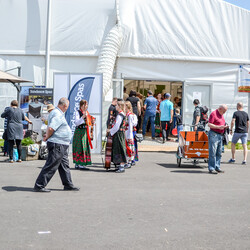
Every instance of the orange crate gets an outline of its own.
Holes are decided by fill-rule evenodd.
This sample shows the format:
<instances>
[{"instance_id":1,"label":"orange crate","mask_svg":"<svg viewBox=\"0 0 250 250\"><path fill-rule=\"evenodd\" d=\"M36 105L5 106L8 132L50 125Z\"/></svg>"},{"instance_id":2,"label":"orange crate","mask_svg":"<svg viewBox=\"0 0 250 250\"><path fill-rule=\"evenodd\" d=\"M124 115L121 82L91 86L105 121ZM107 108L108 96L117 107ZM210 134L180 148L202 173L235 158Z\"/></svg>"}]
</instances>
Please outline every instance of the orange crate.
<instances>
[{"instance_id":1,"label":"orange crate","mask_svg":"<svg viewBox=\"0 0 250 250\"><path fill-rule=\"evenodd\" d=\"M183 157L188 158L208 158L209 154L208 147L208 137L205 132L197 131L181 131L180 133L179 146L181 147L182 151Z\"/></svg>"}]
</instances>

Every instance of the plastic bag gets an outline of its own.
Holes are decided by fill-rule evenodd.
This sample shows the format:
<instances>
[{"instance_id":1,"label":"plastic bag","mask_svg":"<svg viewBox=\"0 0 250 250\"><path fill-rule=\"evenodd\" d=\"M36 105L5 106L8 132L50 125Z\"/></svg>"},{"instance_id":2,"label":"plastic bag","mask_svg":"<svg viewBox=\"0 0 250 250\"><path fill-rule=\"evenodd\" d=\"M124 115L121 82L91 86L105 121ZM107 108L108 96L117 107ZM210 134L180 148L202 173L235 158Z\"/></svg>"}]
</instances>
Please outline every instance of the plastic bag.
<instances>
[{"instance_id":1,"label":"plastic bag","mask_svg":"<svg viewBox=\"0 0 250 250\"><path fill-rule=\"evenodd\" d=\"M18 155L18 151L15 147L13 150L13 161L18 161L19 157Z\"/></svg>"}]
</instances>

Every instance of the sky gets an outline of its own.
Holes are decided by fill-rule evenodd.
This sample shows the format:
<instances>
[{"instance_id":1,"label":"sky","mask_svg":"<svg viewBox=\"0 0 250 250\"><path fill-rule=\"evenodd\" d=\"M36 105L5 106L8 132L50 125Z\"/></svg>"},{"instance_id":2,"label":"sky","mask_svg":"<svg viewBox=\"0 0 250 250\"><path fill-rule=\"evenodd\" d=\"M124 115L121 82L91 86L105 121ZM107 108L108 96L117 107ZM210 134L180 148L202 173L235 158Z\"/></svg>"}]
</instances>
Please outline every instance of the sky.
<instances>
[{"instance_id":1,"label":"sky","mask_svg":"<svg viewBox=\"0 0 250 250\"><path fill-rule=\"evenodd\" d=\"M250 0L225 0L223 1L228 2L237 6L250 10Z\"/></svg>"}]
</instances>

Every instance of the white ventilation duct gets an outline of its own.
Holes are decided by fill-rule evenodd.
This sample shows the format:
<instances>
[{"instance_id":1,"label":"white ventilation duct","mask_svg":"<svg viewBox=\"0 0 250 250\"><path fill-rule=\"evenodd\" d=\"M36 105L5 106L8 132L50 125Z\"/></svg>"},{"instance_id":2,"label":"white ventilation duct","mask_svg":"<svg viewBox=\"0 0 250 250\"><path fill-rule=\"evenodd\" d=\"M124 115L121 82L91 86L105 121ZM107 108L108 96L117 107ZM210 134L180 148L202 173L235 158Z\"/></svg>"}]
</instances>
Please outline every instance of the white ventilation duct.
<instances>
[{"instance_id":1,"label":"white ventilation duct","mask_svg":"<svg viewBox=\"0 0 250 250\"><path fill-rule=\"evenodd\" d=\"M121 45L122 39L122 33L120 25L119 10L119 1L117 0L116 3L116 13L117 19L116 24L110 31L107 35L103 42L98 60L97 68L96 72L98 73L102 73L103 75L103 96L105 96L111 87L112 80L114 67L115 65L117 55Z\"/></svg>"}]
</instances>

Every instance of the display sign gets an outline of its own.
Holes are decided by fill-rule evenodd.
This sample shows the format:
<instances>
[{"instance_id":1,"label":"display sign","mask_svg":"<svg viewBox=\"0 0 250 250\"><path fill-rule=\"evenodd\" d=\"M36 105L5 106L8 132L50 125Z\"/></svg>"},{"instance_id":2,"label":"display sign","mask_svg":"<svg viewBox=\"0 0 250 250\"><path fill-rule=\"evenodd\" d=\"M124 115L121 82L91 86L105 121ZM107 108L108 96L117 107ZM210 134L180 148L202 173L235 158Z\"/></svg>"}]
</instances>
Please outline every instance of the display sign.
<instances>
[{"instance_id":1,"label":"display sign","mask_svg":"<svg viewBox=\"0 0 250 250\"><path fill-rule=\"evenodd\" d=\"M239 68L239 75L238 88L238 92L250 92L250 65L245 65L247 66L240 65Z\"/></svg>"},{"instance_id":2,"label":"display sign","mask_svg":"<svg viewBox=\"0 0 250 250\"><path fill-rule=\"evenodd\" d=\"M88 110L91 116L94 116L96 119L96 124L93 132L94 138L92 142L93 146L92 153L101 153L102 141L102 74L95 74L73 73L54 73L54 102L56 106L60 98L65 97L69 99L70 104L65 116L72 131L72 137L75 129L75 117L76 113L79 108L79 102L83 99L88 101Z\"/></svg>"}]
</instances>

